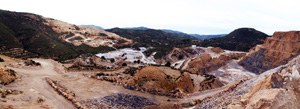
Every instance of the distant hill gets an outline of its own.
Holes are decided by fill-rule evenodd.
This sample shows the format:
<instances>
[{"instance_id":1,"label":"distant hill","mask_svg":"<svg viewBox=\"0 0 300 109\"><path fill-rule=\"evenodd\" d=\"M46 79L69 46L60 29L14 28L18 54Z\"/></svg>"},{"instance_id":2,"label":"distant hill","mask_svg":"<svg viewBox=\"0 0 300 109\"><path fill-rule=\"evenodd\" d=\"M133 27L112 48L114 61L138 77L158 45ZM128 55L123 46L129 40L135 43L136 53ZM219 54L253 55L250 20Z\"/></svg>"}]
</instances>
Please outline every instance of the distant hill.
<instances>
[{"instance_id":1,"label":"distant hill","mask_svg":"<svg viewBox=\"0 0 300 109\"><path fill-rule=\"evenodd\" d=\"M94 25L79 25L82 26L89 27L93 27L99 29L105 30L103 27Z\"/></svg>"},{"instance_id":2,"label":"distant hill","mask_svg":"<svg viewBox=\"0 0 300 109\"><path fill-rule=\"evenodd\" d=\"M142 27L133 27L121 28L123 29L127 29L140 30L147 30L152 28L149 28L141 26Z\"/></svg>"},{"instance_id":3,"label":"distant hill","mask_svg":"<svg viewBox=\"0 0 300 109\"><path fill-rule=\"evenodd\" d=\"M120 38L118 35L101 30L101 33L95 33L100 30L96 30L92 28L87 28L74 25L59 21L56 22L56 20L42 17L42 16L29 13L22 13L0 10L0 53L15 57L21 56L32 57L38 56L39 57L51 58L59 60L63 60L75 58L81 54L89 53L93 53L106 52L114 49L107 46L97 45L93 47L84 42L80 42L82 36L87 37L92 35L102 37L104 38L109 37L112 39L106 39L116 43L121 39L124 43L125 38ZM79 41L75 46L71 40L67 43L64 39L74 36L73 40L78 40ZM82 28L86 30L90 30L92 31L81 32ZM57 26L53 26L52 23L56 25ZM94 40L89 41L93 42Z\"/></svg>"},{"instance_id":4,"label":"distant hill","mask_svg":"<svg viewBox=\"0 0 300 109\"><path fill-rule=\"evenodd\" d=\"M270 37L268 35L262 32L256 30L252 28L240 28L235 30L229 34L225 36L201 41L200 46L204 46L204 47L208 46L219 47L223 49L241 51L247 51L258 44L262 44L266 38L266 37Z\"/></svg>"},{"instance_id":5,"label":"distant hill","mask_svg":"<svg viewBox=\"0 0 300 109\"><path fill-rule=\"evenodd\" d=\"M206 35L192 34L188 34L195 37L201 40L209 39L214 38L223 37L224 36L228 34L224 34L210 35Z\"/></svg>"},{"instance_id":6,"label":"distant hill","mask_svg":"<svg viewBox=\"0 0 300 109\"><path fill-rule=\"evenodd\" d=\"M172 33L174 33L184 35L189 35L189 34L182 32L174 30L166 29L159 29L165 32Z\"/></svg>"},{"instance_id":7,"label":"distant hill","mask_svg":"<svg viewBox=\"0 0 300 109\"><path fill-rule=\"evenodd\" d=\"M179 31L167 29L155 29L157 30L161 30L168 33L172 33L182 35L189 36L193 36L197 38L198 39L202 40L214 38L225 36L226 34L209 35L204 35L194 34L190 34ZM147 30L152 28L144 27L131 27L129 28L120 28L122 29L126 29L141 30Z\"/></svg>"},{"instance_id":8,"label":"distant hill","mask_svg":"<svg viewBox=\"0 0 300 109\"><path fill-rule=\"evenodd\" d=\"M194 42L194 40L198 40L198 39L194 37L189 35L172 33L165 32L161 30L148 29L144 30L138 29L128 29L115 28L107 30L107 31L115 33L123 37L133 40L135 44L134 43L133 47L145 46L143 47L155 47L151 50L148 50L148 53L151 53L155 51L159 52L155 55L156 58L160 58L165 55L167 54L167 52L171 51L173 47L181 47L188 46L190 45L199 43L198 41ZM146 54L149 55L151 54Z\"/></svg>"}]
</instances>

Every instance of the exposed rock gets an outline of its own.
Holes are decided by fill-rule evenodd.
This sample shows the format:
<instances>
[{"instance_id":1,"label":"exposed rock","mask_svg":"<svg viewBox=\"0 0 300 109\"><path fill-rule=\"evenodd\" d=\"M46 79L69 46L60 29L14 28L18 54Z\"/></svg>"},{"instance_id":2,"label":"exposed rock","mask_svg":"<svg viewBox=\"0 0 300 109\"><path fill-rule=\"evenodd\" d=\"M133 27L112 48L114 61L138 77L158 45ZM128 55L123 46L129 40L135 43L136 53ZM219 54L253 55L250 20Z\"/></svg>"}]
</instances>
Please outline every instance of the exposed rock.
<instances>
[{"instance_id":1,"label":"exposed rock","mask_svg":"<svg viewBox=\"0 0 300 109\"><path fill-rule=\"evenodd\" d=\"M126 38L121 37L118 35L114 33L109 32L99 29L91 27L88 27L78 26L61 21L48 18L45 18L46 20L45 24L51 26L54 31L61 34L60 37L62 39L69 43L71 43L76 46L78 46L82 44L85 44L94 47L105 46L109 46L111 47L119 42L124 41L124 44L122 45L127 45L133 42L130 40Z\"/></svg>"},{"instance_id":2,"label":"exposed rock","mask_svg":"<svg viewBox=\"0 0 300 109\"><path fill-rule=\"evenodd\" d=\"M241 97L240 101L233 103L229 106L232 108L236 106L240 106L246 108L286 108L297 109L300 107L299 103L300 97L299 98L300 93L300 89L298 88L300 84L300 77L298 77L299 73L298 69L300 68L299 55L298 57L291 61L286 65L284 65L277 69L275 72L265 76L266 77L262 78L254 85L253 86L250 91Z\"/></svg>"},{"instance_id":3,"label":"exposed rock","mask_svg":"<svg viewBox=\"0 0 300 109\"><path fill-rule=\"evenodd\" d=\"M121 64L120 63L123 63L121 62L120 62L111 63L111 61L107 59L103 59L94 55L90 54L83 54L81 55L75 59L73 60L73 64L75 64L68 69L70 70L74 69L77 70L81 69L84 70L95 69L112 70L120 68ZM119 63L120 64L116 64L118 63Z\"/></svg>"},{"instance_id":4,"label":"exposed rock","mask_svg":"<svg viewBox=\"0 0 300 109\"><path fill-rule=\"evenodd\" d=\"M41 64L32 60L27 60L24 62L26 66L40 66Z\"/></svg>"},{"instance_id":5,"label":"exposed rock","mask_svg":"<svg viewBox=\"0 0 300 109\"><path fill-rule=\"evenodd\" d=\"M195 87L192 79L189 73L185 72L180 73L178 70L178 74L174 74L175 72L171 73L163 70L158 67L152 66L148 66L143 68L130 71L131 73L127 71L123 74L110 75L102 73L99 73L91 77L93 78L101 80L105 80L111 82L112 82L116 85L120 85L127 89L139 91L143 92L147 92L153 94L167 96L176 97L180 98L184 96L189 93L193 92ZM167 70L171 69L166 67Z\"/></svg>"},{"instance_id":6,"label":"exposed rock","mask_svg":"<svg viewBox=\"0 0 300 109\"><path fill-rule=\"evenodd\" d=\"M200 87L199 91L207 90L217 88L224 86L224 83L223 83L218 79L215 77L211 75L206 75L206 79L200 83Z\"/></svg>"},{"instance_id":7,"label":"exposed rock","mask_svg":"<svg viewBox=\"0 0 300 109\"><path fill-rule=\"evenodd\" d=\"M265 90L261 90L253 95L253 96L250 100L248 106L247 104L246 109L252 109L267 108L276 109L280 108L291 109L299 109L300 107L299 103L298 103L297 99L294 98L292 93L283 89L263 89Z\"/></svg>"},{"instance_id":8,"label":"exposed rock","mask_svg":"<svg viewBox=\"0 0 300 109\"><path fill-rule=\"evenodd\" d=\"M222 53L225 51L219 47L214 47L210 49L212 50L210 51L217 53L217 54Z\"/></svg>"},{"instance_id":9,"label":"exposed rock","mask_svg":"<svg viewBox=\"0 0 300 109\"><path fill-rule=\"evenodd\" d=\"M251 89L248 93L244 95L241 101L244 102L248 102L249 98L250 98L256 93L261 90L274 88L278 88L282 87L283 83L283 79L282 76L281 76L276 72L258 81Z\"/></svg>"},{"instance_id":10,"label":"exposed rock","mask_svg":"<svg viewBox=\"0 0 300 109\"><path fill-rule=\"evenodd\" d=\"M299 55L300 51L300 42L299 31L291 31L289 32L275 32L272 37L268 37L262 45L258 45L254 48L252 48L247 56L242 59L239 63L241 65L246 69L256 73L261 73L265 71L276 67L285 64L298 55Z\"/></svg>"},{"instance_id":11,"label":"exposed rock","mask_svg":"<svg viewBox=\"0 0 300 109\"><path fill-rule=\"evenodd\" d=\"M227 62L233 59L236 59L245 55L245 53L234 53L230 54L223 54L217 55L213 57L212 55L208 54L204 54L200 56L195 59L191 60L192 61L188 63L188 66L186 70L192 73L199 74L205 74L212 71L216 70L225 65L226 65Z\"/></svg>"},{"instance_id":12,"label":"exposed rock","mask_svg":"<svg viewBox=\"0 0 300 109\"><path fill-rule=\"evenodd\" d=\"M0 84L2 84L6 85L12 82L14 82L15 79L17 79L17 75L16 72L10 69L4 68L6 67L0 67Z\"/></svg>"}]
</instances>

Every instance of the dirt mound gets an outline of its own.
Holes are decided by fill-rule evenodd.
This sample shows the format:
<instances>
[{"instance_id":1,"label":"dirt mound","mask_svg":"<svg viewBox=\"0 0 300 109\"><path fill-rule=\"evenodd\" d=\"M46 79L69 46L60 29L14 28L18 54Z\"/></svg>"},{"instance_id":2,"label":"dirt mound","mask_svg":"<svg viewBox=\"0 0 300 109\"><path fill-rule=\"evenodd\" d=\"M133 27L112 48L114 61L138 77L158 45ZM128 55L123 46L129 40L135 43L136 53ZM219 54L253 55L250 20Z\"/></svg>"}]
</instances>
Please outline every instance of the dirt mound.
<instances>
[{"instance_id":1,"label":"dirt mound","mask_svg":"<svg viewBox=\"0 0 300 109\"><path fill-rule=\"evenodd\" d=\"M0 65L0 84L2 84L6 85L12 82L14 82L15 79L17 79L17 75L15 71L8 69L4 67L1 67Z\"/></svg>"},{"instance_id":2,"label":"dirt mound","mask_svg":"<svg viewBox=\"0 0 300 109\"><path fill-rule=\"evenodd\" d=\"M109 95L99 99L93 99L85 101L81 101L81 103L86 104L87 108L122 108L126 108L124 109L131 108L142 108L148 106L156 106L158 105L154 103L148 99L144 97L128 94L120 93L119 94L113 95Z\"/></svg>"},{"instance_id":3,"label":"dirt mound","mask_svg":"<svg viewBox=\"0 0 300 109\"><path fill-rule=\"evenodd\" d=\"M113 62L111 60L103 58L101 58L91 54L83 54L81 55L75 59L74 59L72 63L74 64L72 66L67 69L72 70L90 70L95 69L112 70L117 69L121 67L121 64L124 63L119 61Z\"/></svg>"},{"instance_id":4,"label":"dirt mound","mask_svg":"<svg viewBox=\"0 0 300 109\"><path fill-rule=\"evenodd\" d=\"M268 37L262 45L258 45L254 48L252 48L247 56L242 59L239 63L241 65L246 69L253 72L257 73L261 73L265 71L276 67L285 64L298 55L299 55L300 51L300 44L299 31L292 31L288 32L275 32L272 37Z\"/></svg>"},{"instance_id":5,"label":"dirt mound","mask_svg":"<svg viewBox=\"0 0 300 109\"><path fill-rule=\"evenodd\" d=\"M191 93L195 91L195 86L190 74L186 72L180 72L167 67L162 67L149 66L142 68L142 67L135 69L131 68L128 70L126 70L122 73L110 74L98 73L96 74L91 77L100 80L105 80L111 82L112 82L116 85L121 85L126 88L132 90L140 91L141 92L145 92L153 94L167 96L176 97L180 98L185 96L186 94Z\"/></svg>"},{"instance_id":6,"label":"dirt mound","mask_svg":"<svg viewBox=\"0 0 300 109\"><path fill-rule=\"evenodd\" d=\"M214 47L209 49L212 50L210 51L217 53L223 53L225 51L219 47Z\"/></svg>"},{"instance_id":7,"label":"dirt mound","mask_svg":"<svg viewBox=\"0 0 300 109\"><path fill-rule=\"evenodd\" d=\"M168 91L177 90L181 92L187 93L191 93L192 92L194 87L190 75L187 73L186 72L181 74L178 78L174 78L168 75L167 75L162 71L156 67L150 66L142 69L135 74L135 78L133 80L134 83L139 85L140 87L148 89L152 89Z\"/></svg>"}]
</instances>

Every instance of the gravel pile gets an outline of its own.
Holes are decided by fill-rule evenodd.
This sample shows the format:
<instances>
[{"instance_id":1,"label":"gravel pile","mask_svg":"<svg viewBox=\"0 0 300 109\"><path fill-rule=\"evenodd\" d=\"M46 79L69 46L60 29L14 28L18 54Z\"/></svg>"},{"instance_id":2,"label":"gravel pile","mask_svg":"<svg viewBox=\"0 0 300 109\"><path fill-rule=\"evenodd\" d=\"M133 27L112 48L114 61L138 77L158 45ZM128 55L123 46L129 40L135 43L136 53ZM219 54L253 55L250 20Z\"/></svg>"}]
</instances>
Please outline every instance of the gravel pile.
<instances>
[{"instance_id":1,"label":"gravel pile","mask_svg":"<svg viewBox=\"0 0 300 109\"><path fill-rule=\"evenodd\" d=\"M81 101L82 104L84 104L89 108L142 108L146 106L155 105L157 106L158 105L154 103L146 98L129 94L120 93L120 94L115 95L111 95L103 97L104 98L94 99L85 101Z\"/></svg>"}]
</instances>

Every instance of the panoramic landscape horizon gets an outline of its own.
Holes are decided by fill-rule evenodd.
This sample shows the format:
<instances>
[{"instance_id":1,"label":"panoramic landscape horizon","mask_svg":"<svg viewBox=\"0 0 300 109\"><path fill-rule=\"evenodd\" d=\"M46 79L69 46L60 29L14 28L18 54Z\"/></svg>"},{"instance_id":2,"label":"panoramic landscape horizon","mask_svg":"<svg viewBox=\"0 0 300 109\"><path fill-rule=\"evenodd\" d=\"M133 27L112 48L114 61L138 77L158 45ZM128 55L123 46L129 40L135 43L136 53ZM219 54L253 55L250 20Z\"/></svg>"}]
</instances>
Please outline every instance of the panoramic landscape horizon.
<instances>
[{"instance_id":1,"label":"panoramic landscape horizon","mask_svg":"<svg viewBox=\"0 0 300 109\"><path fill-rule=\"evenodd\" d=\"M33 0L22 1L10 0L0 4L0 109L7 109L155 109L300 109L300 34L299 21L300 15L296 14L299 9L298 1L290 0L283 1L277 0L267 0L263 1L253 0L213 0L209 1L199 0L154 0L150 1L136 0L111 0L61 1L55 0L44 2Z\"/></svg>"}]
</instances>

